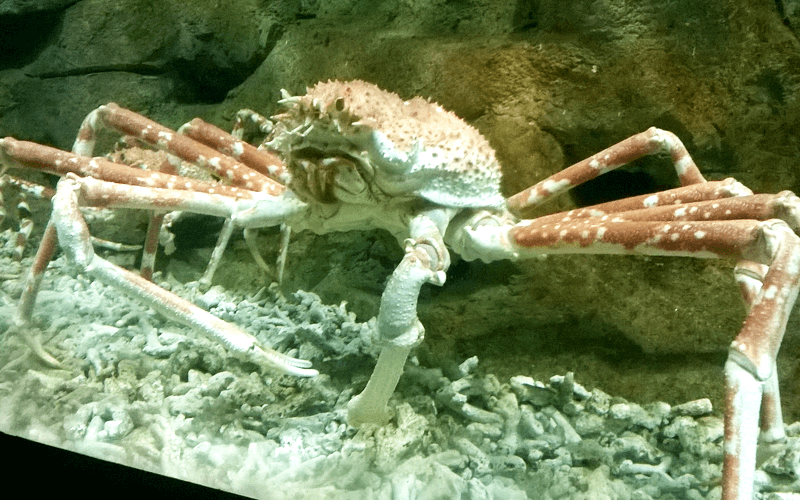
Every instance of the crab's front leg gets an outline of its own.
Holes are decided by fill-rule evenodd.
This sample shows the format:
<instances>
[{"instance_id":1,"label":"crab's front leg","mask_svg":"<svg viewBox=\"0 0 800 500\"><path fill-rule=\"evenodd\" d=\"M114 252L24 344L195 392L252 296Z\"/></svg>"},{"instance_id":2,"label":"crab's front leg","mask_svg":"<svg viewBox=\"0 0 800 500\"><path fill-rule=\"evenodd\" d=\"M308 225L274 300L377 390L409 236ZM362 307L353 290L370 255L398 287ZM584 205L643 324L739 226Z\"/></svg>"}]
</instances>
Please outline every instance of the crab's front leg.
<instances>
[{"instance_id":1,"label":"crab's front leg","mask_svg":"<svg viewBox=\"0 0 800 500\"><path fill-rule=\"evenodd\" d=\"M772 196L748 196L702 204L681 204L668 211L653 209L647 212L656 220L641 220L636 212L572 220L527 220L516 224L507 218L484 213L462 222L452 224L447 243L466 259L495 260L501 258L517 259L553 253L673 255L704 258L731 257L740 261L736 276L749 310L742 329L731 345L725 367L726 391L723 480L723 500L748 500L752 499L760 419L762 443L770 445L783 439L776 373L776 358L800 284L800 240L791 227L797 227L796 215L800 199L783 194ZM719 220L735 210L737 203L750 212L751 219ZM787 221L775 219L756 220L768 217L785 217ZM782 210L788 204L792 210Z\"/></svg>"},{"instance_id":2,"label":"crab's front leg","mask_svg":"<svg viewBox=\"0 0 800 500\"><path fill-rule=\"evenodd\" d=\"M22 330L29 325L30 316L43 271L52 255L57 239L70 262L83 272L151 307L168 318L188 326L219 342L232 352L251 361L284 373L299 376L315 376L318 372L310 367L310 362L293 358L261 345L253 336L145 279L137 274L114 265L94 253L88 228L80 210L81 205L130 208L167 207L226 217L234 217L243 212L240 201L226 196L175 190L122 185L69 174L59 182L53 201L53 212L41 247L26 283L14 327ZM272 207L275 222L279 223L290 213L302 212L304 204L290 197L268 197L261 200L261 209L267 211ZM274 221L262 214L261 221L266 224ZM52 360L38 352L39 357L53 365Z\"/></svg>"},{"instance_id":3,"label":"crab's front leg","mask_svg":"<svg viewBox=\"0 0 800 500\"><path fill-rule=\"evenodd\" d=\"M437 209L418 215L412 219L410 226L410 238L405 241L405 256L393 273L382 296L378 320L378 334L383 346L373 373L363 392L352 399L348 405L348 423L356 427L369 423L381 425L387 423L390 417L387 404L402 374L409 352L423 340L424 328L417 316L417 303L420 290L424 283L442 285L445 280L445 273L450 264L449 255L442 237L451 216L451 210Z\"/></svg>"}]
</instances>

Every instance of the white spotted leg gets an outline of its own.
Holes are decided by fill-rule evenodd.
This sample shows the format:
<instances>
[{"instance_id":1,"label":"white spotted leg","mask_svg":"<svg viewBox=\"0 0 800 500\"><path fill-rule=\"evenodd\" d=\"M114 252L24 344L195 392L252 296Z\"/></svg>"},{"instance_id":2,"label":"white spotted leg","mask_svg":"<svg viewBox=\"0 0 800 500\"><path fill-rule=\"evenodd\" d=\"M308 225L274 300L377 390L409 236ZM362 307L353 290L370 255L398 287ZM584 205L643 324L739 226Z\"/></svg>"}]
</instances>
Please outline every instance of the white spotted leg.
<instances>
[{"instance_id":1,"label":"white spotted leg","mask_svg":"<svg viewBox=\"0 0 800 500\"><path fill-rule=\"evenodd\" d=\"M741 262L736 276L750 309L741 331L732 344L726 365L725 452L723 479L723 499L750 500L752 496L760 418L762 440L772 443L783 438L775 370L775 360L800 283L800 239L792 229L797 227L796 210L800 203L797 197L786 192L776 195L757 195L682 204L578 218L567 217L565 213L534 220L513 221L503 217L484 213L451 228L446 242L465 259L520 259L543 255L564 253L679 256L701 258L730 258ZM773 217L785 217L788 223Z\"/></svg>"},{"instance_id":2,"label":"white spotted leg","mask_svg":"<svg viewBox=\"0 0 800 500\"><path fill-rule=\"evenodd\" d=\"M284 184L288 178L282 162L277 156L253 146L199 119L195 119L181 127L177 132L137 113L110 103L93 110L83 121L73 148L74 153L84 156L92 156L99 130L107 129L132 137L146 144L169 153L169 164L160 168L165 171L176 171L182 160L211 172L231 186L243 189L277 195L285 190ZM199 281L200 288L207 288L211 282L235 227L232 219L227 219L218 239L206 270ZM152 216L143 258L142 274L148 278L154 265L157 238L163 221L163 213L155 211ZM257 264L270 274L271 270L254 250L255 246L248 244Z\"/></svg>"},{"instance_id":3,"label":"white spotted leg","mask_svg":"<svg viewBox=\"0 0 800 500\"><path fill-rule=\"evenodd\" d=\"M507 206L510 211L517 214L525 208L535 206L574 187L644 156L662 153L666 153L670 155L682 186L687 186L706 182L685 147L676 135L670 132L652 127L644 132L632 136L561 171L507 199Z\"/></svg>"},{"instance_id":4,"label":"white spotted leg","mask_svg":"<svg viewBox=\"0 0 800 500\"><path fill-rule=\"evenodd\" d=\"M256 171L284 185L289 182L290 176L281 159L261 146L257 148L242 139L244 134L257 135L261 142L273 128L272 122L251 110L244 109L237 112L233 129L230 134L198 118L194 119L180 128L179 132L239 161ZM256 230L245 229L244 238L254 260L261 269L278 282L282 282L291 230L290 226L282 225L281 229L282 235L280 251L275 270L267 264L261 255L256 242ZM220 245L218 244L214 254L219 254L219 258L212 257L205 274L199 281L201 285L208 286L221 257ZM228 230L224 227L219 237L222 242L224 233Z\"/></svg>"},{"instance_id":5,"label":"white spotted leg","mask_svg":"<svg viewBox=\"0 0 800 500\"><path fill-rule=\"evenodd\" d=\"M671 133L651 128L588 158L509 198L508 209L517 213L641 156L662 152L669 152L683 187L648 195L632 197L521 222L513 227L502 217L477 215L457 233L452 243L467 258L521 258L524 254L573 253L632 253L702 257L732 257L739 260L735 275L749 312L747 321L731 347L731 353L725 367L727 391L725 433L724 500L750 499L752 495L759 422L761 443L765 448L784 439L775 359L797 291L797 234L800 230L800 200L791 192L756 195L733 179L706 182L678 138ZM743 231L755 231L758 237L744 237ZM761 258L760 262L750 260L754 251Z\"/></svg>"},{"instance_id":6,"label":"white spotted leg","mask_svg":"<svg viewBox=\"0 0 800 500\"><path fill-rule=\"evenodd\" d=\"M118 184L69 173L60 181L53 200L53 213L42 244L24 289L17 317L17 330L29 327L29 321L42 275L58 241L69 261L83 272L153 308L168 318L186 325L219 342L232 352L258 364L280 372L298 376L313 376L317 374L308 361L296 359L260 345L254 337L242 330L219 319L189 302L165 290L136 274L114 265L96 255L93 250L88 229L79 208L83 206L104 206L112 208L130 208L147 209L152 207L185 210L224 217L231 217L252 208L255 200L243 200L225 195L161 188L151 188ZM258 193L262 198L258 204L261 210L258 223L265 225L281 223L289 214L302 214L304 207L295 200ZM39 352L32 346L38 356L49 364L54 364L51 356ZM266 215L270 208L274 209L273 215Z\"/></svg>"},{"instance_id":7,"label":"white spotted leg","mask_svg":"<svg viewBox=\"0 0 800 500\"><path fill-rule=\"evenodd\" d=\"M230 157L267 177L284 185L288 183L290 177L281 159L272 153L260 147L256 148L242 139L242 135L250 128L256 128L262 140L272 128L272 122L250 110L240 110L236 115L236 119L232 133L230 134L200 119L196 118L179 128L179 132ZM282 225L281 229L282 235L281 248L275 270L265 262L258 248L256 240L257 232L252 229L244 229L244 239L256 264L269 276L280 283L282 280L291 230L289 226ZM223 252L234 229L233 219L227 219L222 230L205 272L199 281L201 288L208 287L221 260Z\"/></svg>"}]
</instances>

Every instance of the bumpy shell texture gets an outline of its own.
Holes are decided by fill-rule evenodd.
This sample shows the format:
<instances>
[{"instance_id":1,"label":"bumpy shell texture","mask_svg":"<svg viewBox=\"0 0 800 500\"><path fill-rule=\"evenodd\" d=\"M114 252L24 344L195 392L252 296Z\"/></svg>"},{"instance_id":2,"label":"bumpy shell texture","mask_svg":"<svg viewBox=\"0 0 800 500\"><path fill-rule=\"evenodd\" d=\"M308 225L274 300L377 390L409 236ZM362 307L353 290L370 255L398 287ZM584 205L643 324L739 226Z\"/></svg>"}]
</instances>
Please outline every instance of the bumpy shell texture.
<instances>
[{"instance_id":1,"label":"bumpy shell texture","mask_svg":"<svg viewBox=\"0 0 800 500\"><path fill-rule=\"evenodd\" d=\"M287 159L288 167L293 176L302 174L292 160L300 155L295 152L313 150L317 158L346 156L368 166L361 169L364 179L387 197L419 197L441 206L460 207L501 207L504 202L500 189L501 172L493 150L486 139L476 130L454 114L433 103L418 97L405 102L396 94L382 90L373 84L358 80L349 82L331 81L318 83L303 96L283 100L288 111L278 116L278 133L270 145Z\"/></svg>"}]
</instances>

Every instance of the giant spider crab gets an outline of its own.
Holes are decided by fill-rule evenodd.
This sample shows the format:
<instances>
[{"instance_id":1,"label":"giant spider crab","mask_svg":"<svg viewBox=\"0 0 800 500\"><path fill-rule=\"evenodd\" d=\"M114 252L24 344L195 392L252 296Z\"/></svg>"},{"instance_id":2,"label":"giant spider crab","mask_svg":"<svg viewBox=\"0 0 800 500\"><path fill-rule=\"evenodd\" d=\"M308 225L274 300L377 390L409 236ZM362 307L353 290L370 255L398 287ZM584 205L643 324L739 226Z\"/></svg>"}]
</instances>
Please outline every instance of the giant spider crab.
<instances>
[{"instance_id":1,"label":"giant spider crab","mask_svg":"<svg viewBox=\"0 0 800 500\"><path fill-rule=\"evenodd\" d=\"M226 217L228 222L212 259L219 256L233 227L245 228L245 239L252 242L252 229L285 224L296 230L322 232L372 228L386 228L401 241L406 253L390 278L382 297L376 330L383 347L373 374L362 393L348 403L350 424L387 423L387 403L401 375L409 352L422 341L424 330L415 311L422 284L443 285L452 250L467 260L521 259L554 253L629 254L736 259L735 276L749 311L741 331L732 343L725 367L726 385L723 485L724 499L751 499L758 437L767 445L785 439L776 374L776 357L797 292L800 273L799 200L792 192L756 195L733 179L707 182L676 135L652 127L505 199L500 192L500 167L491 146L476 130L442 107L420 98L405 101L368 83L332 81L318 84L299 98L283 94L284 110L267 140L257 148L198 119L176 132L113 104L100 107L86 118L71 153L9 138L0 139L0 161L62 175L53 198L53 212L23 291L14 327L43 361L58 364L27 331L41 276L58 242L70 260L87 274L122 290L166 315L220 341L232 352L296 377L317 375L311 364L259 345L255 338L148 281L156 230L149 231L143 276L116 266L94 254L81 206L124 207L165 211L179 210ZM669 153L682 186L669 190L522 221L515 214L644 155ZM224 183L205 181L115 164L102 158L91 158L96 132L107 126L214 172ZM241 116L263 126L270 123L252 113Z\"/></svg>"}]
</instances>

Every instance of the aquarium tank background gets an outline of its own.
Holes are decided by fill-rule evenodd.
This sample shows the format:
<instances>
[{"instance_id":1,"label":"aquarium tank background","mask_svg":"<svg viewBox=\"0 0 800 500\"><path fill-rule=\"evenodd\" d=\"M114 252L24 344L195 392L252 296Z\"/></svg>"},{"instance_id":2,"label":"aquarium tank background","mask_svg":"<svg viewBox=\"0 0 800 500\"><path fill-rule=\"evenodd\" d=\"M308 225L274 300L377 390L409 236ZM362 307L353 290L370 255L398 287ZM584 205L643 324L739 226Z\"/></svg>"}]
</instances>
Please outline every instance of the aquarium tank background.
<instances>
[{"instance_id":1,"label":"aquarium tank background","mask_svg":"<svg viewBox=\"0 0 800 500\"><path fill-rule=\"evenodd\" d=\"M10 329L24 282L50 214L51 202L30 197L33 228L20 261L15 259L20 218L13 186L3 183L7 214L0 229L0 427L12 466L10 480L35 472L25 491L211 495L236 494L254 498L720 499L724 392L723 368L728 348L746 313L732 274L734 262L661 257L555 256L536 261L482 263L453 259L444 287L423 286L417 312L426 332L424 343L413 351L390 403L394 416L388 425L357 428L347 425L347 402L364 389L379 351L373 336L383 287L404 255L394 236L382 231L291 235L281 284L262 273L240 234L234 234L209 290L198 288L222 221L190 218L175 227L175 252L159 251L154 282L256 335L262 343L312 362L321 375L309 379L281 375L239 359L220 346L74 270L59 251L47 270L33 316L45 347L64 367L44 367ZM0 134L70 150L85 116L98 106L113 101L174 129L196 117L231 131L238 110L251 109L267 118L280 112L281 89L298 96L319 81L361 79L408 99L418 96L432 100L474 126L491 144L502 167L502 193L509 196L623 139L655 125L680 137L707 180L734 177L757 193L800 192L800 103L800 2L739 0L682 1L315 1L147 2L140 0L0 1ZM796 498L800 493L800 384L800 339L796 314L791 317L777 363L787 440L755 473L759 499ZM677 186L669 159L650 156L524 214L528 218ZM148 214L115 210L90 217L93 236L133 246L144 241ZM280 255L282 235L277 229L258 232L259 252L271 263ZM97 249L98 254L125 268L137 269L140 252ZM49 185L52 180L12 168L7 172ZM113 154L118 136L107 135L98 147Z\"/></svg>"}]
</instances>

